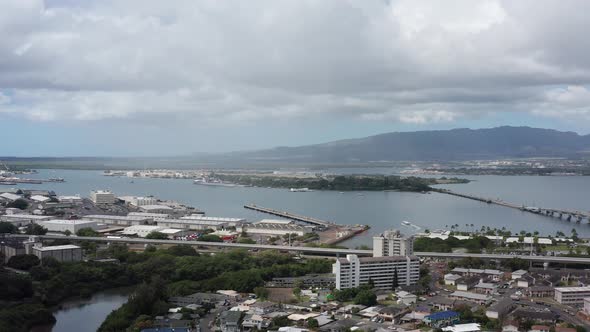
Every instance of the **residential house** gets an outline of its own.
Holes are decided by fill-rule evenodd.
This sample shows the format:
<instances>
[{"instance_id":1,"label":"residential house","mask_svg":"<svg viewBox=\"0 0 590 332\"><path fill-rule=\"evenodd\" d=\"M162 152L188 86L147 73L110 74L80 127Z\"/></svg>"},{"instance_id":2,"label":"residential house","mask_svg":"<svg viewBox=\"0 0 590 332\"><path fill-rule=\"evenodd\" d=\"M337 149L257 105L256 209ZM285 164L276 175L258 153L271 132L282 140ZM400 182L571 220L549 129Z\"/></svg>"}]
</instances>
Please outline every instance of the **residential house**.
<instances>
[{"instance_id":1,"label":"residential house","mask_svg":"<svg viewBox=\"0 0 590 332\"><path fill-rule=\"evenodd\" d=\"M536 280L533 276L529 274L526 274L521 277L517 279L516 278L517 286L517 287L522 288L527 288L532 286L535 284L535 280Z\"/></svg>"},{"instance_id":2,"label":"residential house","mask_svg":"<svg viewBox=\"0 0 590 332\"><path fill-rule=\"evenodd\" d=\"M513 301L509 298L504 298L502 299L491 306L486 310L486 316L489 318L496 319L500 319L504 317L513 309L514 305Z\"/></svg>"},{"instance_id":3,"label":"residential house","mask_svg":"<svg viewBox=\"0 0 590 332\"><path fill-rule=\"evenodd\" d=\"M505 321L502 327L502 332L519 332L519 324L517 321L509 320L507 321Z\"/></svg>"},{"instance_id":4,"label":"residential house","mask_svg":"<svg viewBox=\"0 0 590 332\"><path fill-rule=\"evenodd\" d=\"M462 278L462 276L458 274L449 273L444 275L444 281L445 285L450 285L455 286L457 281Z\"/></svg>"},{"instance_id":5,"label":"residential house","mask_svg":"<svg viewBox=\"0 0 590 332\"><path fill-rule=\"evenodd\" d=\"M475 276L464 277L456 281L457 290L462 291L467 291L471 289L480 282L481 278L479 276L475 275Z\"/></svg>"},{"instance_id":6,"label":"residential house","mask_svg":"<svg viewBox=\"0 0 590 332\"><path fill-rule=\"evenodd\" d=\"M460 319L460 316L458 312L452 311L444 311L438 312L428 315L424 318L423 322L427 325L434 328L440 328L458 323Z\"/></svg>"},{"instance_id":7,"label":"residential house","mask_svg":"<svg viewBox=\"0 0 590 332\"><path fill-rule=\"evenodd\" d=\"M219 322L220 328L222 332L239 332L241 325L242 313L238 311L223 311L219 316Z\"/></svg>"},{"instance_id":8,"label":"residential house","mask_svg":"<svg viewBox=\"0 0 590 332\"><path fill-rule=\"evenodd\" d=\"M448 332L477 332L481 331L480 326L480 324L476 323L467 323L465 324L457 324L455 325L442 328L443 331Z\"/></svg>"},{"instance_id":9,"label":"residential house","mask_svg":"<svg viewBox=\"0 0 590 332\"><path fill-rule=\"evenodd\" d=\"M545 325L533 325L529 331L530 332L548 332L550 331L550 327Z\"/></svg>"},{"instance_id":10,"label":"residential house","mask_svg":"<svg viewBox=\"0 0 590 332\"><path fill-rule=\"evenodd\" d=\"M512 280L516 280L520 278L526 274L528 273L528 271L520 269L521 270L517 270L511 273L511 278Z\"/></svg>"},{"instance_id":11,"label":"residential house","mask_svg":"<svg viewBox=\"0 0 590 332\"><path fill-rule=\"evenodd\" d=\"M497 289L497 285L493 283L481 282L476 285L475 284L474 290L476 293L489 295L494 293Z\"/></svg>"}]
</instances>

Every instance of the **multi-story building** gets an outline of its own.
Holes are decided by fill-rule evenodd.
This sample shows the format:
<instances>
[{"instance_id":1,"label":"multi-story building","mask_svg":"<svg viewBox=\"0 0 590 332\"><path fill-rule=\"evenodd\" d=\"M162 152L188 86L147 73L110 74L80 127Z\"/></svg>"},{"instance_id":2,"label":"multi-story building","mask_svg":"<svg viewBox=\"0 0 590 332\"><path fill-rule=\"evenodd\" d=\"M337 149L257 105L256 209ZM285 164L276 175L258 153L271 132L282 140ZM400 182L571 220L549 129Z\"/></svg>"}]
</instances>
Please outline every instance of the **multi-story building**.
<instances>
[{"instance_id":1,"label":"multi-story building","mask_svg":"<svg viewBox=\"0 0 590 332\"><path fill-rule=\"evenodd\" d=\"M413 237L407 237L401 234L399 230L389 230L378 236L373 237L373 257L394 256L402 256L413 255Z\"/></svg>"},{"instance_id":2,"label":"multi-story building","mask_svg":"<svg viewBox=\"0 0 590 332\"><path fill-rule=\"evenodd\" d=\"M584 305L584 311L586 314L590 314L590 297L588 297L583 299Z\"/></svg>"},{"instance_id":3,"label":"multi-story building","mask_svg":"<svg viewBox=\"0 0 590 332\"><path fill-rule=\"evenodd\" d=\"M91 191L90 195L90 199L96 204L99 205L110 204L114 204L116 200L116 199L115 195L111 192L107 190L97 190L95 191Z\"/></svg>"},{"instance_id":4,"label":"multi-story building","mask_svg":"<svg viewBox=\"0 0 590 332\"><path fill-rule=\"evenodd\" d=\"M580 305L584 304L584 298L590 297L590 286L583 287L555 287L555 294L554 298L558 303L568 305Z\"/></svg>"},{"instance_id":5,"label":"multi-story building","mask_svg":"<svg viewBox=\"0 0 590 332\"><path fill-rule=\"evenodd\" d=\"M347 255L346 258L339 258L333 265L333 272L336 276L336 288L341 289L352 288L372 281L377 288L386 289L392 289L397 275L397 285L411 285L416 283L419 279L419 269L420 263L418 257L414 256L359 257L356 255Z\"/></svg>"}]
</instances>

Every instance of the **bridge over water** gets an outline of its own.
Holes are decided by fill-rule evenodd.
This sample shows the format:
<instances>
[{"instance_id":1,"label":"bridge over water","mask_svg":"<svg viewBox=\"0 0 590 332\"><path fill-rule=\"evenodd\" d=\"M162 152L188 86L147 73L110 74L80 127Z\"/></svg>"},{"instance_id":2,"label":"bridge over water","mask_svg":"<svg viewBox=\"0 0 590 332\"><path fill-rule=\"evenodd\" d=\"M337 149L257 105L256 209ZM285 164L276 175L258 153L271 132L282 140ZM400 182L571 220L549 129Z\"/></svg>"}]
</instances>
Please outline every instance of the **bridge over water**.
<instances>
[{"instance_id":1,"label":"bridge over water","mask_svg":"<svg viewBox=\"0 0 590 332\"><path fill-rule=\"evenodd\" d=\"M576 211L564 209L547 208L539 207L534 207L515 204L498 199L487 198L474 195L458 193L445 189L440 189L436 191L450 195L483 202L489 204L493 204L516 209L527 212L565 220L580 223L585 220L590 224L590 212Z\"/></svg>"}]
</instances>

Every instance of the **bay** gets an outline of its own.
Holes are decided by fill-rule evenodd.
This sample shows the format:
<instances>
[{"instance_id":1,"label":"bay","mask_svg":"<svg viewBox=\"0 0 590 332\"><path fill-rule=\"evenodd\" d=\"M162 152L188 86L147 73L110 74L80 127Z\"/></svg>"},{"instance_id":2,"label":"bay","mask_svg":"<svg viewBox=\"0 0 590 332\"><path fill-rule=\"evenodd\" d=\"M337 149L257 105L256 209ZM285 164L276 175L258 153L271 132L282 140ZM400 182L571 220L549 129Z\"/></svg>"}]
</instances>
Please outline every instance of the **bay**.
<instances>
[{"instance_id":1,"label":"bay","mask_svg":"<svg viewBox=\"0 0 590 332\"><path fill-rule=\"evenodd\" d=\"M320 191L293 193L285 189L235 187L215 187L195 185L190 180L113 177L104 177L101 171L57 170L40 170L38 174L29 176L38 178L63 177L66 183L45 183L41 185L21 185L20 188L34 188L55 190L59 194L88 196L92 189L110 189L118 195L153 195L161 199L175 200L204 210L209 216L232 217L242 217L250 221L273 217L242 208L246 204L253 204L310 216L343 224L367 224L371 226L371 230L344 243L351 247L370 243L370 237L390 228L402 228L403 232L410 233L426 229L443 229L458 224L460 230L472 230L487 226L494 228L505 228L514 232L523 230L538 231L543 235L554 235L558 230L568 234L574 227L581 237L590 237L590 226L585 222L580 224L533 214L518 210L437 193L428 194L400 192L348 192ZM568 176L467 176L472 182L465 184L457 184L440 186L459 192L474 194L520 204L589 211L590 177ZM420 229L402 226L403 219L417 225ZM379 169L383 173L396 173L388 170Z\"/></svg>"}]
</instances>

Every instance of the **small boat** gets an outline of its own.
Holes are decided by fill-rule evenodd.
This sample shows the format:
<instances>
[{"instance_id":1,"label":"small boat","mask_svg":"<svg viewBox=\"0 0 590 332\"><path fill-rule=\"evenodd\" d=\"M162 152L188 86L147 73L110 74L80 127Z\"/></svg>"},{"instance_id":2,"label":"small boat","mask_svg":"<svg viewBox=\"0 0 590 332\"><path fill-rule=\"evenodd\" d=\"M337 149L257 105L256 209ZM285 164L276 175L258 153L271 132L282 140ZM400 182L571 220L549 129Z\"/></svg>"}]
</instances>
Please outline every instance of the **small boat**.
<instances>
[{"instance_id":1,"label":"small boat","mask_svg":"<svg viewBox=\"0 0 590 332\"><path fill-rule=\"evenodd\" d=\"M411 225L411 223L407 221L402 221L402 223L401 221L402 225L409 226Z\"/></svg>"},{"instance_id":2,"label":"small boat","mask_svg":"<svg viewBox=\"0 0 590 332\"><path fill-rule=\"evenodd\" d=\"M290 192L310 192L313 191L308 188L290 188Z\"/></svg>"}]
</instances>

